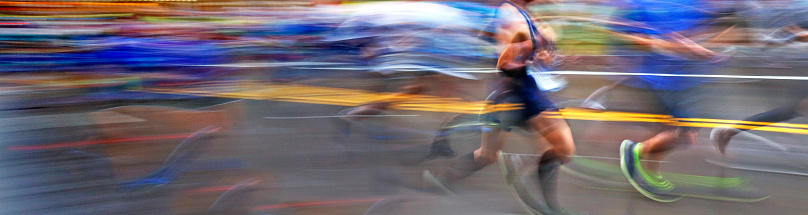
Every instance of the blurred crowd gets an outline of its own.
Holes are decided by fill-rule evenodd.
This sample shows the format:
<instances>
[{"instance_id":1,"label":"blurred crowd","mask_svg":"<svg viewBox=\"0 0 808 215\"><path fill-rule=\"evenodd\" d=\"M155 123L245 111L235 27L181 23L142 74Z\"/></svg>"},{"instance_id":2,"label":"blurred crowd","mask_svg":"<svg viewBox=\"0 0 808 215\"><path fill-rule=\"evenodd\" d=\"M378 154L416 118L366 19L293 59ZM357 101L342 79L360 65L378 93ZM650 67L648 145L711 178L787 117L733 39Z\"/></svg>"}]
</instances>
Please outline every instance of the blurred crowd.
<instances>
[{"instance_id":1,"label":"blurred crowd","mask_svg":"<svg viewBox=\"0 0 808 215\"><path fill-rule=\"evenodd\" d=\"M5 2L2 6L6 12L3 16L1 69L4 74L23 72L70 72L88 74L140 76L148 82L188 82L217 79L235 70L227 64L263 62L335 61L380 66L370 70L385 70L384 58L369 58L369 55L384 55L392 52L417 54L430 53L442 56L435 64L445 68L474 67L474 62L495 58L496 54L481 34L495 10L494 2L447 2L435 4L421 3L402 4L394 2L378 3L303 3L289 2L255 3L173 2L151 3ZM562 53L582 55L604 55L610 36L603 31L620 4L615 1L588 1L581 0L531 7L532 12L539 18L544 17L559 33L559 46ZM721 37L718 42L742 46L762 40L752 33L777 38L777 33L766 32L786 23L804 16L799 7L804 3L785 1L754 1L714 0L714 8L704 8L704 12L713 14L718 20L705 20L723 27L738 25L731 33ZM377 45L362 40L372 37ZM780 50L786 54L796 54L796 51ZM752 50L746 55L761 57ZM418 62L426 59L411 59Z\"/></svg>"},{"instance_id":2,"label":"blurred crowd","mask_svg":"<svg viewBox=\"0 0 808 215\"><path fill-rule=\"evenodd\" d=\"M478 63L497 58L495 50L484 36L488 20L494 15L496 2L460 2L416 3L384 2L380 3L282 2L219 2L101 3L61 2L4 2L2 37L1 71L5 74L33 72L62 72L116 76L139 77L145 86L161 83L178 84L213 80L231 75L238 63L297 62L309 61L349 63L376 71L389 71L391 64L400 67L401 62L389 62L389 58L372 56L385 56L395 52L410 54L411 63L429 64L431 70L449 70L453 68L492 67L490 63ZM797 49L768 50L761 56L752 44L769 37L781 42L790 39L773 31L792 21L804 22L801 1L785 1L713 0L711 8L704 8L702 12L711 14L717 20L705 20L720 30L735 25L733 30L712 42L738 46L736 57L786 56L797 59L801 56ZM556 28L560 52L573 55L600 56L607 54L611 36L602 30L611 28L608 23L620 6L619 1L603 1L582 0L530 7L533 14ZM598 71L604 69L579 65L573 69ZM440 57L417 58L426 54ZM467 73L452 75L468 77Z\"/></svg>"}]
</instances>

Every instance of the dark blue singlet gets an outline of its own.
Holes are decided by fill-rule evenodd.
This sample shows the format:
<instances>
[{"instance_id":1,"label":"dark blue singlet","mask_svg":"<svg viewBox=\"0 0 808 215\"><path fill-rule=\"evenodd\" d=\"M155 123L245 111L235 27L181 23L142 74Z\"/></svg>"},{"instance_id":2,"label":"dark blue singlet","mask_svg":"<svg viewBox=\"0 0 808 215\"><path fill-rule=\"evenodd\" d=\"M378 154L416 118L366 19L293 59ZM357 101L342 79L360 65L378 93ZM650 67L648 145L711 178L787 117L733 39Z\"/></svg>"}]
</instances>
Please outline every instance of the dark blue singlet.
<instances>
[{"instance_id":1,"label":"dark blue singlet","mask_svg":"<svg viewBox=\"0 0 808 215\"><path fill-rule=\"evenodd\" d=\"M494 103L519 103L524 104L523 109L515 111L510 111L498 114L497 118L503 126L505 130L510 130L510 127L517 126L524 126L529 119L538 115L542 112L549 109L557 109L555 106L539 88L531 75L517 77L513 77L515 83L505 88L506 92L495 98ZM540 42L537 38L542 36L535 26L529 14L525 11L511 2L505 2L501 4L509 4L516 8L524 17L530 29L530 34L533 45L533 49L534 53L541 48L548 50L555 50L555 44L550 41L542 39ZM532 52L531 58L535 55Z\"/></svg>"}]
</instances>

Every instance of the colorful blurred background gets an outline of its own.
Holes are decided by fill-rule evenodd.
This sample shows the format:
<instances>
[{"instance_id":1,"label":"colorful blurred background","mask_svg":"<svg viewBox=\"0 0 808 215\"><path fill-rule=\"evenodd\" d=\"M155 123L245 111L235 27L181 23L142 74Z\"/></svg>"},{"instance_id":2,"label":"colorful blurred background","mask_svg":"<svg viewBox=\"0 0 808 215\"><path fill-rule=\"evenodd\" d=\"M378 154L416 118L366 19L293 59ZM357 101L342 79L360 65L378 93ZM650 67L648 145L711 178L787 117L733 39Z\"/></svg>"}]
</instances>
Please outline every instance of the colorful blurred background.
<instances>
[{"instance_id":1,"label":"colorful blurred background","mask_svg":"<svg viewBox=\"0 0 808 215\"><path fill-rule=\"evenodd\" d=\"M507 186L497 165L489 166L455 186L456 194L405 188L373 180L377 171L397 167L403 159L425 152L405 150L427 146L455 115L466 121L447 137L458 154L479 148L482 115L519 105L491 106L489 94L499 76L496 71L497 49L486 33L500 1L336 1L138 0L56 1L0 1L0 138L0 214L527 214ZM630 74L637 52L626 52L631 47L614 38L613 32L629 25L614 18L626 10L618 0L568 0L553 4L529 6L532 16L556 30L558 54L577 58L546 73L559 84L547 93L561 110L551 113L569 121L579 154L564 170L559 181L559 198L568 209L596 214L804 214L808 207L808 181L807 119L798 118L783 122L758 122L768 124L735 137L726 157L716 152L709 134L715 127L758 124L743 119L778 107L797 107L791 118L805 115L799 104L806 95L806 42L771 32L790 23L799 26L808 20L807 1L709 0L710 8L689 8L710 17L691 39L727 58L703 64L704 72ZM652 202L635 192L619 172L618 149L621 140L649 138L660 126L684 125L702 128L695 149L674 153L665 162L665 172L676 182L704 185L675 203ZM598 101L602 108L583 108L592 91L637 75L650 76L670 75L700 83L695 89L699 95L698 118L676 119L651 102L647 91L621 87ZM396 96L382 115L348 125L339 121L344 109ZM504 151L511 153L531 153L530 140L541 139L528 132L515 132ZM430 89L418 95L393 96L397 89L426 75ZM661 55L688 58L656 49Z\"/></svg>"}]
</instances>

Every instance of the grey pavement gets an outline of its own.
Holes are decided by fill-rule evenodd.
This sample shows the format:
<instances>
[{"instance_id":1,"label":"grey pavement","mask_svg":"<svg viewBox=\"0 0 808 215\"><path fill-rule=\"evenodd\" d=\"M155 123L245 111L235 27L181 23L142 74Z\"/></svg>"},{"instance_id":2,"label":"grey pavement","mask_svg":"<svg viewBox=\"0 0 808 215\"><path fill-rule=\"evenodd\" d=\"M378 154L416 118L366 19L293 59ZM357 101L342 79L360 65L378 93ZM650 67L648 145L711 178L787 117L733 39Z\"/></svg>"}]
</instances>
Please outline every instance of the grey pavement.
<instances>
[{"instance_id":1,"label":"grey pavement","mask_svg":"<svg viewBox=\"0 0 808 215\"><path fill-rule=\"evenodd\" d=\"M330 117L347 107L340 106L286 102L247 100L245 115L234 130L216 140L213 149L206 152L204 158L241 158L249 165L231 170L197 170L185 173L171 184L146 191L124 192L118 185L121 181L156 170L160 162L120 164L90 155L106 153L103 147L71 147L49 150L7 150L11 147L86 141L97 134L98 125L81 116L101 108L97 105L3 110L0 119L1 146L0 159L0 214L204 214L217 193L189 194L188 190L228 185L249 178L262 178L263 188L251 194L251 205L241 206L244 212L256 207L273 208L252 212L259 214L363 214L373 207L370 214L525 214L514 195L509 191L497 166L493 165L454 185L459 196L450 196L437 192L426 192L381 184L371 179L376 172L392 167L402 155L397 150L429 144L436 129L448 114L394 110L390 114L410 116L375 119L353 127L351 137L342 140ZM788 167L795 171L805 170L805 135L755 131L756 135L769 139L792 150L791 155L771 150L750 139L739 138L730 151L736 158L719 158L708 139L709 129L702 129L698 144L671 156L665 166L666 171L686 174L747 178L759 191L771 194L771 198L755 203L742 203L690 198L671 203L654 202L635 192L613 191L589 188L590 184L566 174L560 176L561 203L571 210L600 214L802 214L808 209L807 181L802 175L743 170L711 164L706 160L759 163L761 168ZM745 83L715 83L707 85L704 90L710 94L703 117L723 119L741 119L787 102L791 96L783 86L805 85L788 81L757 81ZM651 123L606 122L570 120L580 155L599 158L603 162L615 164L620 140L629 138L639 140L652 134L655 126ZM570 87L554 96L556 100L582 99L590 92L609 82L601 78L569 76ZM450 142L460 154L467 153L479 146L479 132L467 132L451 135ZM225 99L188 99L138 103L192 108L229 101ZM634 95L617 92L611 99L610 106L616 110L642 111ZM532 137L519 134L510 139L505 152L528 153L532 151L528 143ZM342 82L312 79L303 84L364 88L363 81ZM143 147L172 143L177 139L141 143ZM156 147L141 153L165 154L165 148ZM122 116L121 123L139 123L139 119ZM372 201L348 202L366 199L385 199L374 206ZM302 202L322 202L320 206L303 206ZM111 103L102 107L121 106L127 103ZM285 119L271 117L309 117L324 117ZM806 119L795 119L792 123L807 123ZM93 154L76 154L74 149Z\"/></svg>"}]
</instances>

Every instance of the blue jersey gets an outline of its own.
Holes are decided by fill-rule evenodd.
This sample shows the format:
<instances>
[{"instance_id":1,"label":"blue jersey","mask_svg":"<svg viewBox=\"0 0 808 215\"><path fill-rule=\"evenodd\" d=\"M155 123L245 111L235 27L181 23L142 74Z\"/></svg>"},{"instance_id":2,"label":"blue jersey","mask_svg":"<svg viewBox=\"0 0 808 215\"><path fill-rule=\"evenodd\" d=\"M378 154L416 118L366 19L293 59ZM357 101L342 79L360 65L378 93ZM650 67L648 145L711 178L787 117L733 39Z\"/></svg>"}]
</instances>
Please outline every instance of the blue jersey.
<instances>
[{"instance_id":1,"label":"blue jersey","mask_svg":"<svg viewBox=\"0 0 808 215\"><path fill-rule=\"evenodd\" d=\"M668 39L670 33L677 33L687 37L702 33L706 25L715 13L711 12L709 5L699 0L622 0L620 15L616 16L616 21L628 23L627 25L616 26L612 29L622 33L635 34L642 34L654 38ZM704 60L695 60L669 53L635 50L624 47L614 47L614 54L622 56L634 65L626 65L620 69L627 69L631 72L665 74L702 74L709 73L717 67ZM689 77L679 77L647 75L643 76L637 76L628 80L624 83L631 86L662 90L681 90L690 88L701 84L700 79Z\"/></svg>"}]
</instances>

